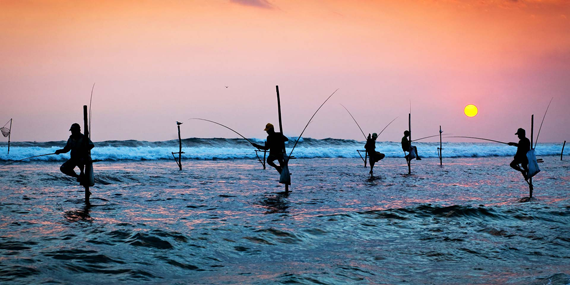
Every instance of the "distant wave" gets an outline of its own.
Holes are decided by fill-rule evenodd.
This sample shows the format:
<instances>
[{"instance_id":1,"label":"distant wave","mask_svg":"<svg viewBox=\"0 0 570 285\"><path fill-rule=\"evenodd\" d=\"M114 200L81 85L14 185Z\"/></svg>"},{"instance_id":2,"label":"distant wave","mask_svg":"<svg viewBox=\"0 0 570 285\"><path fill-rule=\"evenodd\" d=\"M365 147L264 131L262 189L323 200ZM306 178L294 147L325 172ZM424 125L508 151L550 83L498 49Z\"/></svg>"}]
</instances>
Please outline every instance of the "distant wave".
<instances>
[{"instance_id":1,"label":"distant wave","mask_svg":"<svg viewBox=\"0 0 570 285\"><path fill-rule=\"evenodd\" d=\"M178 140L159 141L155 142L132 140L126 140L118 141L109 141L95 142L95 147L92 152L93 159L108 161L135 160L151 160L172 159L172 152L178 152ZM188 159L214 160L219 159L256 159L255 149L246 141L242 139L210 138L188 138L183 140L183 158ZM323 139L304 138L300 140L293 155L298 158L359 158L358 150L363 150L365 142L361 141L329 138ZM515 147L492 143L468 143L447 142L443 143L443 157L449 158L470 157L492 157L513 156L516 151ZM6 142L0 143L0 161L12 161L43 154L52 153L61 148L65 145L65 141L52 141L48 142L13 142L8 156ZM377 142L377 151L384 153L388 157L404 157L399 142ZM437 149L440 143L426 143L420 142L415 144L421 157L432 158L438 157ZM561 146L557 144L545 144L538 144L536 151L538 156L547 156L560 155ZM61 161L69 159L69 154L35 157L31 161ZM296 138L291 138L287 145L289 152ZM255 139L249 139L254 142L263 144L265 140Z\"/></svg>"}]
</instances>

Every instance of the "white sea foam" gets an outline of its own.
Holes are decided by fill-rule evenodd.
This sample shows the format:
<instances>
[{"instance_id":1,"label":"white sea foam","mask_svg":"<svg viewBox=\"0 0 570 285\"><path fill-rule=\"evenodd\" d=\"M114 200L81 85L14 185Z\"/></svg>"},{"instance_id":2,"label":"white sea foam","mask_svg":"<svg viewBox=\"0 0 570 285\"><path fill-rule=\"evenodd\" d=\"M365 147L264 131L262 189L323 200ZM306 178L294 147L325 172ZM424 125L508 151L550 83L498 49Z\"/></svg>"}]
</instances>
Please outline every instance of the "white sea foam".
<instances>
[{"instance_id":1,"label":"white sea foam","mask_svg":"<svg viewBox=\"0 0 570 285\"><path fill-rule=\"evenodd\" d=\"M96 160L114 161L129 160L153 160L172 159L172 152L178 152L178 141L169 141L153 142L129 140L130 141L115 141L95 142L96 147L92 151L92 158ZM256 159L255 149L247 141L240 139L204 139L192 138L183 140L183 159L192 159L208 160L221 159ZM364 142L360 141L336 139L312 139L308 138L300 141L294 151L293 156L300 158L359 158L357 150L364 150ZM459 143L449 142L443 144L443 157L447 158L466 157L492 157L513 156L516 151L515 147L500 144L488 143ZM8 155L6 143L0 144L0 161L13 161L44 154L53 153L64 146L65 142L13 142ZM398 142L377 142L376 150L383 153L388 157L403 157L404 154ZM420 156L426 158L437 158L439 143L421 143L416 143ZM560 155L561 145L544 143L537 146L536 151L537 156L549 156ZM69 159L69 153L65 154L43 156L29 159L35 161L61 161ZM291 151L295 138L291 138L287 145L287 152ZM251 139L257 143L263 144L263 140Z\"/></svg>"}]
</instances>

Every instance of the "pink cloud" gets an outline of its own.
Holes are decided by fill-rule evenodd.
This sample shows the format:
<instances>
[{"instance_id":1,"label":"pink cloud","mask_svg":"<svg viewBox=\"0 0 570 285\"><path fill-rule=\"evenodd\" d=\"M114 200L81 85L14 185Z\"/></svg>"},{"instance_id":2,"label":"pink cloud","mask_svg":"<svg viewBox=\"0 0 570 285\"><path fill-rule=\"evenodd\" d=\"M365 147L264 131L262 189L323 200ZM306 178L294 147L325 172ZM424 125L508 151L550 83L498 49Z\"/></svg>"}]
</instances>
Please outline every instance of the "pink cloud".
<instances>
[{"instance_id":1,"label":"pink cloud","mask_svg":"<svg viewBox=\"0 0 570 285\"><path fill-rule=\"evenodd\" d=\"M259 8L272 9L274 8L273 5L266 0L230 0L231 3L233 3L246 6L258 7Z\"/></svg>"}]
</instances>

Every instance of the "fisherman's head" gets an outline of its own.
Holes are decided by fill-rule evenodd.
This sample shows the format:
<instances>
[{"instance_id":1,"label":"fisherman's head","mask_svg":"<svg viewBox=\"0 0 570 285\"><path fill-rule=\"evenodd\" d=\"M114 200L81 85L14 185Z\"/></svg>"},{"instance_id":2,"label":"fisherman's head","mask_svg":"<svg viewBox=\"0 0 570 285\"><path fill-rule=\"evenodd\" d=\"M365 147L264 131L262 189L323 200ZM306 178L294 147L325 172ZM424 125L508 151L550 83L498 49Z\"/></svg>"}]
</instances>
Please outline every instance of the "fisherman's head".
<instances>
[{"instance_id":1,"label":"fisherman's head","mask_svg":"<svg viewBox=\"0 0 570 285\"><path fill-rule=\"evenodd\" d=\"M519 128L515 134L515 135L519 135L517 136L522 139L523 138L526 136L526 133L524 129L520 128Z\"/></svg>"},{"instance_id":2,"label":"fisherman's head","mask_svg":"<svg viewBox=\"0 0 570 285\"><path fill-rule=\"evenodd\" d=\"M410 133L407 129L405 132L404 130L404 135L407 136L411 135L410 134Z\"/></svg>"},{"instance_id":3,"label":"fisherman's head","mask_svg":"<svg viewBox=\"0 0 570 285\"><path fill-rule=\"evenodd\" d=\"M372 135L372 139L376 140L378 136L378 134L377 133L373 133Z\"/></svg>"},{"instance_id":4,"label":"fisherman's head","mask_svg":"<svg viewBox=\"0 0 570 285\"><path fill-rule=\"evenodd\" d=\"M81 129L79 124L77 123L73 123L70 128L69 131L71 131L73 133L80 133Z\"/></svg>"},{"instance_id":5,"label":"fisherman's head","mask_svg":"<svg viewBox=\"0 0 570 285\"><path fill-rule=\"evenodd\" d=\"M273 133L274 132L274 128L273 124L269 123L267 123L265 129L263 130L269 133Z\"/></svg>"}]
</instances>

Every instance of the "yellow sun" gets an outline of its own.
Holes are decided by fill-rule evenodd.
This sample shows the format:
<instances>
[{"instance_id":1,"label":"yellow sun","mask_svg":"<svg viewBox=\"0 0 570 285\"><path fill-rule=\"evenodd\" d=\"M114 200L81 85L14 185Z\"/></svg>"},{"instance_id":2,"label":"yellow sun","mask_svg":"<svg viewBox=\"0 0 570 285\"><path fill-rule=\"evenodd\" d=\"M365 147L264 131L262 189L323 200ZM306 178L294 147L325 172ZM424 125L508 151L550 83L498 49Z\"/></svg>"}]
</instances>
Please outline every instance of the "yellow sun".
<instances>
[{"instance_id":1,"label":"yellow sun","mask_svg":"<svg viewBox=\"0 0 570 285\"><path fill-rule=\"evenodd\" d=\"M467 105L464 110L465 115L467 115L469 117L475 117L473 116L477 115L478 111L477 107L474 105L470 105L472 104L468 105Z\"/></svg>"}]
</instances>

